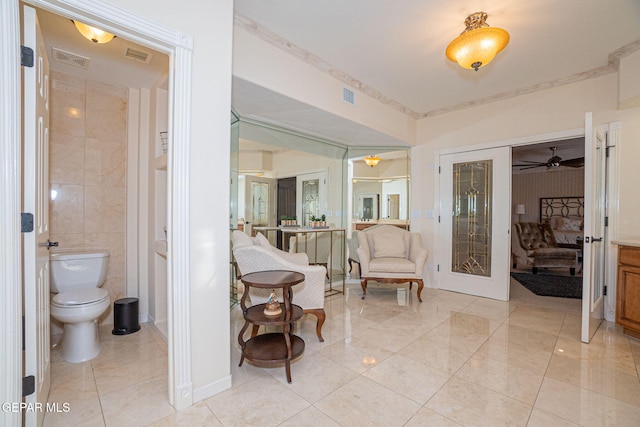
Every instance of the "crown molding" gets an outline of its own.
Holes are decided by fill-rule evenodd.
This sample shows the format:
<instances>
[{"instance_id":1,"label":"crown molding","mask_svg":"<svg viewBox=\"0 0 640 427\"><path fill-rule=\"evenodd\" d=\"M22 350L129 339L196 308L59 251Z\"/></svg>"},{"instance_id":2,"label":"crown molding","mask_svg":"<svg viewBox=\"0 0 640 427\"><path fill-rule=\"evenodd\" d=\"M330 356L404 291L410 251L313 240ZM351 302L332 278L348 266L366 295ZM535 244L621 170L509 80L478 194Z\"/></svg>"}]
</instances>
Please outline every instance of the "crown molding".
<instances>
[{"instance_id":1,"label":"crown molding","mask_svg":"<svg viewBox=\"0 0 640 427\"><path fill-rule=\"evenodd\" d=\"M500 93L492 96L480 98L462 103L421 113L417 112L395 100L391 99L380 92L333 66L316 55L282 37L242 14L234 11L234 24L257 37L326 73L346 84L357 89L362 93L416 120L435 116L500 101L543 90L557 87L601 76L618 71L620 59L640 49L640 39L629 43L609 54L608 61L606 65L558 79L542 82L520 89Z\"/></svg>"}]
</instances>

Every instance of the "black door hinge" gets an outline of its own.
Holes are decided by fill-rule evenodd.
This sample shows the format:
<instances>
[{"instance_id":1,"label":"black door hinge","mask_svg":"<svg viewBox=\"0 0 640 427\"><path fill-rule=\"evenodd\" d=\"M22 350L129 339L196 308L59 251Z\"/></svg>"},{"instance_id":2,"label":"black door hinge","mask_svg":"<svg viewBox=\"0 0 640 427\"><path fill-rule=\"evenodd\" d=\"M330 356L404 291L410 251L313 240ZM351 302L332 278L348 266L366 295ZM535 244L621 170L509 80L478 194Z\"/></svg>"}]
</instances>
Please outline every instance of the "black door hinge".
<instances>
[{"instance_id":1,"label":"black door hinge","mask_svg":"<svg viewBox=\"0 0 640 427\"><path fill-rule=\"evenodd\" d=\"M34 228L34 217L32 213L21 213L21 232L25 233L26 232L33 232Z\"/></svg>"},{"instance_id":2,"label":"black door hinge","mask_svg":"<svg viewBox=\"0 0 640 427\"><path fill-rule=\"evenodd\" d=\"M440 268L439 263L437 266L437 272L439 272Z\"/></svg>"},{"instance_id":3,"label":"black door hinge","mask_svg":"<svg viewBox=\"0 0 640 427\"><path fill-rule=\"evenodd\" d=\"M34 65L34 52L31 48L21 45L21 66L29 67L33 67Z\"/></svg>"},{"instance_id":4,"label":"black door hinge","mask_svg":"<svg viewBox=\"0 0 640 427\"><path fill-rule=\"evenodd\" d=\"M439 166L438 168L438 172L440 175L441 171L441 166Z\"/></svg>"},{"instance_id":5,"label":"black door hinge","mask_svg":"<svg viewBox=\"0 0 640 427\"><path fill-rule=\"evenodd\" d=\"M608 227L609 223L609 219L607 215L604 219L604 226L607 227Z\"/></svg>"},{"instance_id":6,"label":"black door hinge","mask_svg":"<svg viewBox=\"0 0 640 427\"><path fill-rule=\"evenodd\" d=\"M603 288L603 296L606 296L607 294L607 288L606 284Z\"/></svg>"},{"instance_id":7,"label":"black door hinge","mask_svg":"<svg viewBox=\"0 0 640 427\"><path fill-rule=\"evenodd\" d=\"M28 376L22 378L22 396L25 397L30 395L34 393L35 391L35 378L32 374Z\"/></svg>"}]
</instances>

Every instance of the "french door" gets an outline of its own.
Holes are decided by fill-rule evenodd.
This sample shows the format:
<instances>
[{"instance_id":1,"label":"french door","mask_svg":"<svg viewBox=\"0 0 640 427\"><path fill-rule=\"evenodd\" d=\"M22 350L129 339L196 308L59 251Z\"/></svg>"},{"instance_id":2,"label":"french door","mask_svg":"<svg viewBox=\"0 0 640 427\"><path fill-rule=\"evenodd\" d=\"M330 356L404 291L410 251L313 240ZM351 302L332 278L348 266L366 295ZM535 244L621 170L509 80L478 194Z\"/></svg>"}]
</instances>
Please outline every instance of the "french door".
<instances>
[{"instance_id":1,"label":"french door","mask_svg":"<svg viewBox=\"0 0 640 427\"><path fill-rule=\"evenodd\" d=\"M595 126L592 113L587 113L585 117L585 201L584 218L583 281L582 316L582 327L581 340L587 344L604 318L604 292L606 232L605 224L606 208L606 135Z\"/></svg>"},{"instance_id":2,"label":"french door","mask_svg":"<svg viewBox=\"0 0 640 427\"><path fill-rule=\"evenodd\" d=\"M496 148L459 153L440 155L440 221L438 237L438 287L442 289L506 301L509 297L510 222L511 164L509 147Z\"/></svg>"}]
</instances>

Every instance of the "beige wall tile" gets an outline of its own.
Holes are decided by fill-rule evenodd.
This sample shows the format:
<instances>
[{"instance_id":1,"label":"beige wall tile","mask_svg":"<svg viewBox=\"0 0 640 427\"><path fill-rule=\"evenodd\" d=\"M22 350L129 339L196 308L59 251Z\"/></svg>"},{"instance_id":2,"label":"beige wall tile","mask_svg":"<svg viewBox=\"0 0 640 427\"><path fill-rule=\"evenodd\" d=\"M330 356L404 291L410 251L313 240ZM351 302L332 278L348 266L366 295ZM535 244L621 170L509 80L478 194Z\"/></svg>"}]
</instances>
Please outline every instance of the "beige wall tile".
<instances>
[{"instance_id":1,"label":"beige wall tile","mask_svg":"<svg viewBox=\"0 0 640 427\"><path fill-rule=\"evenodd\" d=\"M126 188L126 144L119 144L107 143L107 141L90 138L86 138L84 150L84 185L96 185L120 188Z\"/></svg>"},{"instance_id":2,"label":"beige wall tile","mask_svg":"<svg viewBox=\"0 0 640 427\"><path fill-rule=\"evenodd\" d=\"M85 156L84 138L80 136L69 135L55 132L51 132L50 137L50 183L57 184L84 184Z\"/></svg>"},{"instance_id":3,"label":"beige wall tile","mask_svg":"<svg viewBox=\"0 0 640 427\"><path fill-rule=\"evenodd\" d=\"M85 132L85 89L83 86L71 85L63 81L54 79L51 84L51 111L50 120L52 132L63 133L69 135L84 136Z\"/></svg>"},{"instance_id":4,"label":"beige wall tile","mask_svg":"<svg viewBox=\"0 0 640 427\"><path fill-rule=\"evenodd\" d=\"M126 193L125 189L94 186L84 186L84 231L87 233L112 232L125 232L125 209Z\"/></svg>"},{"instance_id":5,"label":"beige wall tile","mask_svg":"<svg viewBox=\"0 0 640 427\"><path fill-rule=\"evenodd\" d=\"M50 225L52 233L83 233L84 201L84 189L82 185L64 184L52 184L51 189L56 192L56 199L50 201Z\"/></svg>"}]
</instances>

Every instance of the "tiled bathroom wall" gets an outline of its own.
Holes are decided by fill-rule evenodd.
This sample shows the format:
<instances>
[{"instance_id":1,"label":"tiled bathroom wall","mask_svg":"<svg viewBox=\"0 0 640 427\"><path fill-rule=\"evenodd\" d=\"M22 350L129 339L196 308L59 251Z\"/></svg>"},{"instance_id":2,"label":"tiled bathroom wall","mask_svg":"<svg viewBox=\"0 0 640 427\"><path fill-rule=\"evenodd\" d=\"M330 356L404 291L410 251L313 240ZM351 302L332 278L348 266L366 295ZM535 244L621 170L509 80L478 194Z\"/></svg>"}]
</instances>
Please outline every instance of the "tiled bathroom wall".
<instances>
[{"instance_id":1,"label":"tiled bathroom wall","mask_svg":"<svg viewBox=\"0 0 640 427\"><path fill-rule=\"evenodd\" d=\"M125 283L126 179L127 109L127 89L112 86L53 71L51 75L50 158L50 219L51 241L59 241L59 249L93 248L108 249L110 253L107 277L103 288L109 292L111 303L109 310L100 318L101 323L113 323L113 301L124 296Z\"/></svg>"}]
</instances>

